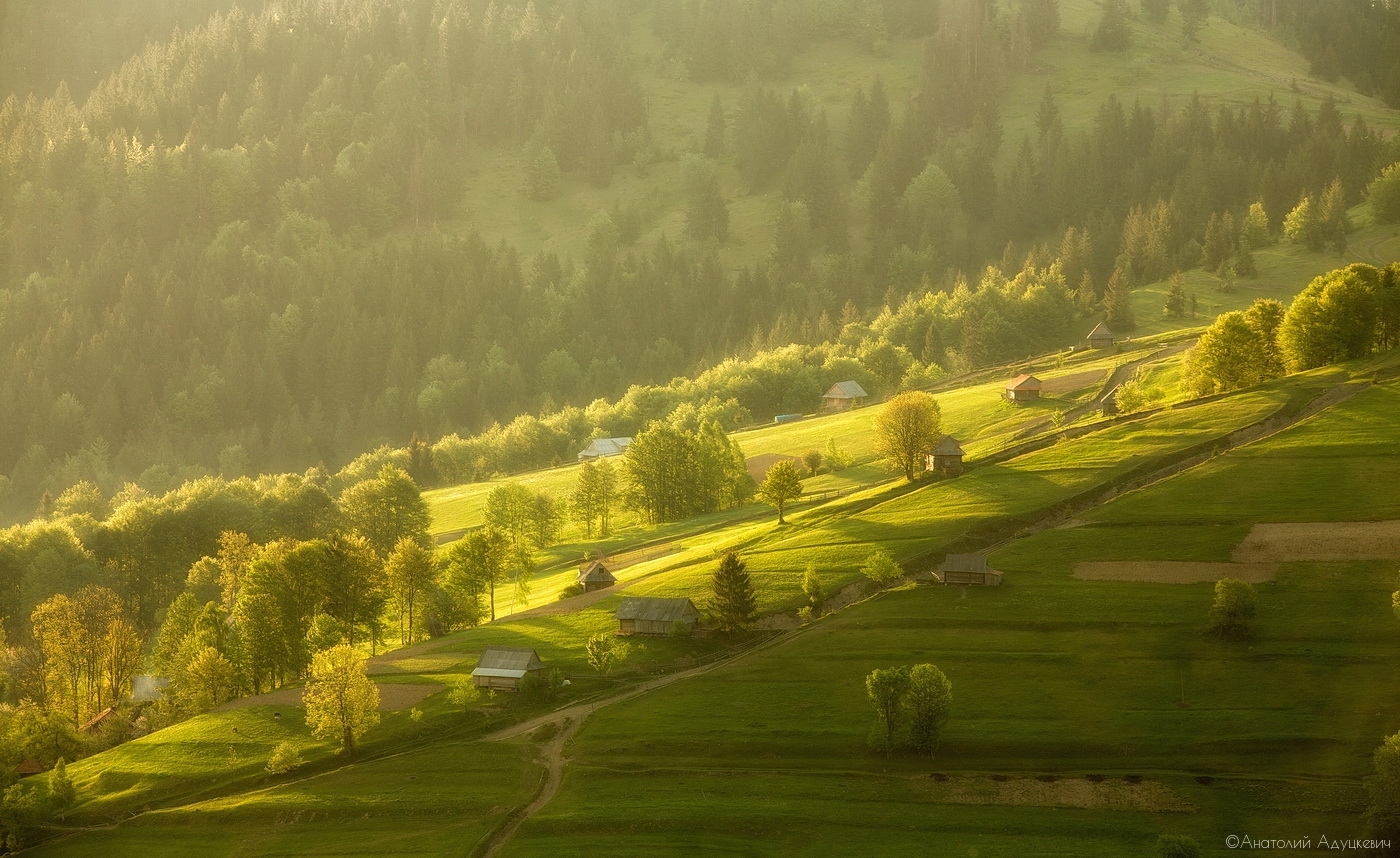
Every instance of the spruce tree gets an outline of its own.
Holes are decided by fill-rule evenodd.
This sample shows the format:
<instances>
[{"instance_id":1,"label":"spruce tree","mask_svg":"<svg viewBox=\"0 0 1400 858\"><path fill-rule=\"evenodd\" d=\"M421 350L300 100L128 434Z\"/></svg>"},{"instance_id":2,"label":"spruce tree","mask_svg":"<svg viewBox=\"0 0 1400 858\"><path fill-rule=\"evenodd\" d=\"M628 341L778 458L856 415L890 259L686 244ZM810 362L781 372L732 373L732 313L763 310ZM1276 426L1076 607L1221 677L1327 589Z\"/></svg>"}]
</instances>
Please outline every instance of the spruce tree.
<instances>
[{"instance_id":1,"label":"spruce tree","mask_svg":"<svg viewBox=\"0 0 1400 858\"><path fill-rule=\"evenodd\" d=\"M733 633L746 630L753 622L757 609L755 589L744 562L732 551L724 556L712 579L713 593L710 606L716 616L717 624L722 631Z\"/></svg>"},{"instance_id":2,"label":"spruce tree","mask_svg":"<svg viewBox=\"0 0 1400 858\"><path fill-rule=\"evenodd\" d=\"M1179 272L1172 275L1169 281L1169 287L1167 299L1164 308L1164 313L1168 318L1180 319L1185 316L1187 308L1187 298L1183 283Z\"/></svg>"},{"instance_id":3,"label":"spruce tree","mask_svg":"<svg viewBox=\"0 0 1400 858\"><path fill-rule=\"evenodd\" d=\"M1117 268L1109 279L1104 296L1104 308L1108 327L1119 334L1136 329L1136 325L1131 305L1131 287L1128 279L1121 268Z\"/></svg>"}]
</instances>

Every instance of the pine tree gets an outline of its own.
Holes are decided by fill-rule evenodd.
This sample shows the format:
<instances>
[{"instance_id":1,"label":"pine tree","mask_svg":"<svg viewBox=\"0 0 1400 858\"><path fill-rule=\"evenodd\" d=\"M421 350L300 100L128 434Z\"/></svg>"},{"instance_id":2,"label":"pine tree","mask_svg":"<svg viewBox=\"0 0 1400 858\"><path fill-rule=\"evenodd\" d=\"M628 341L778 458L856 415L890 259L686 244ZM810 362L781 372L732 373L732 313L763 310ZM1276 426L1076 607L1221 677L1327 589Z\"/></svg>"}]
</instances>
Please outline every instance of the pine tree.
<instances>
[{"instance_id":1,"label":"pine tree","mask_svg":"<svg viewBox=\"0 0 1400 858\"><path fill-rule=\"evenodd\" d=\"M732 550L724 556L712 579L713 594L710 605L720 630L731 633L744 631L751 625L756 615L757 606L755 589L745 564Z\"/></svg>"},{"instance_id":2,"label":"pine tree","mask_svg":"<svg viewBox=\"0 0 1400 858\"><path fill-rule=\"evenodd\" d=\"M1109 279L1103 300L1107 324L1109 328L1116 332L1127 332L1135 329L1136 325L1131 305L1131 287L1128 278L1121 268L1117 268Z\"/></svg>"}]
</instances>

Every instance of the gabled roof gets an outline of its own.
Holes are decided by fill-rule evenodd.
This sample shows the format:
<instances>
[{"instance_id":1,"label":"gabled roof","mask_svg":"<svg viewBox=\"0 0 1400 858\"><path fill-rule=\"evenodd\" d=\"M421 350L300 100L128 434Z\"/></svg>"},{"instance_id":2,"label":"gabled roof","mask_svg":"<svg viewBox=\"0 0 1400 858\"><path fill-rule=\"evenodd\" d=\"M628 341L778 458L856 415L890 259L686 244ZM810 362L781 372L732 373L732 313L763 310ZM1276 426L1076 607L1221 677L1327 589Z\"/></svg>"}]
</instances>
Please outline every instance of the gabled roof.
<instances>
[{"instance_id":1,"label":"gabled roof","mask_svg":"<svg viewBox=\"0 0 1400 858\"><path fill-rule=\"evenodd\" d=\"M598 457L619 455L626 452L633 439L629 436L619 438L609 438L593 439L587 448L580 452L580 457Z\"/></svg>"},{"instance_id":2,"label":"gabled roof","mask_svg":"<svg viewBox=\"0 0 1400 858\"><path fill-rule=\"evenodd\" d=\"M966 454L957 441L951 435L944 435L936 446L932 453L936 456L965 456Z\"/></svg>"},{"instance_id":3,"label":"gabled roof","mask_svg":"<svg viewBox=\"0 0 1400 858\"><path fill-rule=\"evenodd\" d=\"M869 395L856 381L843 381L835 383L825 394L823 398L832 399L848 399L865 398Z\"/></svg>"},{"instance_id":4,"label":"gabled roof","mask_svg":"<svg viewBox=\"0 0 1400 858\"><path fill-rule=\"evenodd\" d=\"M80 733L86 733L100 725L104 720L113 715L115 711L113 707L108 707L93 717L77 730Z\"/></svg>"},{"instance_id":5,"label":"gabled roof","mask_svg":"<svg viewBox=\"0 0 1400 858\"><path fill-rule=\"evenodd\" d=\"M602 561L595 560L581 566L577 579L577 583L615 583L617 579L604 564Z\"/></svg>"},{"instance_id":6,"label":"gabled roof","mask_svg":"<svg viewBox=\"0 0 1400 858\"><path fill-rule=\"evenodd\" d=\"M1037 378L1031 375L1022 374L1013 379L1006 384L1006 390L1013 390L1038 391L1042 389L1042 382Z\"/></svg>"},{"instance_id":7,"label":"gabled roof","mask_svg":"<svg viewBox=\"0 0 1400 858\"><path fill-rule=\"evenodd\" d=\"M472 675L477 676L515 678L522 678L527 673L544 667L535 650L526 648L506 647L492 647L484 650L479 660L477 668L473 670Z\"/></svg>"},{"instance_id":8,"label":"gabled roof","mask_svg":"<svg viewBox=\"0 0 1400 858\"><path fill-rule=\"evenodd\" d=\"M17 765L17 775L24 776L38 774L48 770L41 761L35 758L27 758Z\"/></svg>"},{"instance_id":9,"label":"gabled roof","mask_svg":"<svg viewBox=\"0 0 1400 858\"><path fill-rule=\"evenodd\" d=\"M1086 339L1113 339L1117 336L1107 327L1105 323L1100 323L1087 335Z\"/></svg>"},{"instance_id":10,"label":"gabled roof","mask_svg":"<svg viewBox=\"0 0 1400 858\"><path fill-rule=\"evenodd\" d=\"M676 621L691 622L698 621L701 615L689 598L624 597L616 612L617 620L636 620L662 622L672 622Z\"/></svg>"},{"instance_id":11,"label":"gabled roof","mask_svg":"<svg viewBox=\"0 0 1400 858\"><path fill-rule=\"evenodd\" d=\"M948 554L938 572L984 572L988 571L986 555L978 554Z\"/></svg>"}]
</instances>

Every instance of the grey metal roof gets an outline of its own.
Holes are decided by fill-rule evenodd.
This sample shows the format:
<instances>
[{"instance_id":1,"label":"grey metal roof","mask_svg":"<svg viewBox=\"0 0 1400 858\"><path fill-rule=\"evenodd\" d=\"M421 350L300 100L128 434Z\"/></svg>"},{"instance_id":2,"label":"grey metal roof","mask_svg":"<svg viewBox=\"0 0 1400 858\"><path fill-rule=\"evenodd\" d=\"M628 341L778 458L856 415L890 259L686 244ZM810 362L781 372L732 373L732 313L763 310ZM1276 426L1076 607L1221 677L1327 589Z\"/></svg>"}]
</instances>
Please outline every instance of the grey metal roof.
<instances>
[{"instance_id":1,"label":"grey metal roof","mask_svg":"<svg viewBox=\"0 0 1400 858\"><path fill-rule=\"evenodd\" d=\"M1088 335L1085 339L1113 339L1116 335L1107 327L1105 323L1099 323Z\"/></svg>"},{"instance_id":2,"label":"grey metal roof","mask_svg":"<svg viewBox=\"0 0 1400 858\"><path fill-rule=\"evenodd\" d=\"M630 436L619 438L605 438L595 439L590 442L589 446L579 453L580 458L589 458L619 455L625 453L633 440Z\"/></svg>"},{"instance_id":3,"label":"grey metal roof","mask_svg":"<svg viewBox=\"0 0 1400 858\"><path fill-rule=\"evenodd\" d=\"M487 676L521 678L530 671L543 669L543 665L535 650L526 648L504 647L492 647L484 650L479 660L477 668L472 671L472 676Z\"/></svg>"},{"instance_id":4,"label":"grey metal roof","mask_svg":"<svg viewBox=\"0 0 1400 858\"><path fill-rule=\"evenodd\" d=\"M624 597L616 612L617 619L663 622L686 621L697 621L701 615L689 598Z\"/></svg>"},{"instance_id":5,"label":"grey metal roof","mask_svg":"<svg viewBox=\"0 0 1400 858\"><path fill-rule=\"evenodd\" d=\"M577 579L577 583L615 583L617 579L601 561L593 561L581 567Z\"/></svg>"},{"instance_id":6,"label":"grey metal roof","mask_svg":"<svg viewBox=\"0 0 1400 858\"><path fill-rule=\"evenodd\" d=\"M866 392L856 381L842 381L834 384L826 393L823 398L843 398L847 399L864 398L868 396Z\"/></svg>"},{"instance_id":7,"label":"grey metal roof","mask_svg":"<svg viewBox=\"0 0 1400 858\"><path fill-rule=\"evenodd\" d=\"M966 455L958 441L949 435L944 435L934 449L933 454L937 456L962 456Z\"/></svg>"},{"instance_id":8,"label":"grey metal roof","mask_svg":"<svg viewBox=\"0 0 1400 858\"><path fill-rule=\"evenodd\" d=\"M948 554L938 572L984 572L988 571L986 555L976 554Z\"/></svg>"}]
</instances>

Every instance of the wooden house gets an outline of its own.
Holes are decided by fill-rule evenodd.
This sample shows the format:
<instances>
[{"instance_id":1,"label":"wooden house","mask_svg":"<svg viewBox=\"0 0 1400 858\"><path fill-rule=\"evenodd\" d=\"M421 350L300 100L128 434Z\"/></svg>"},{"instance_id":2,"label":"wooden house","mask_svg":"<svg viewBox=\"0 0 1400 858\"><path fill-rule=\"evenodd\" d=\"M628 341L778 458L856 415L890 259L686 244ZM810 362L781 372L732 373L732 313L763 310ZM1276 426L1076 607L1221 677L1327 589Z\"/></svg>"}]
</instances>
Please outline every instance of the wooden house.
<instances>
[{"instance_id":1,"label":"wooden house","mask_svg":"<svg viewBox=\"0 0 1400 858\"><path fill-rule=\"evenodd\" d=\"M932 452L928 454L926 462L926 469L935 472L952 474L961 473L965 454L958 441L951 436L944 434Z\"/></svg>"},{"instance_id":2,"label":"wooden house","mask_svg":"<svg viewBox=\"0 0 1400 858\"><path fill-rule=\"evenodd\" d=\"M863 404L869 394L855 381L836 382L823 396L822 405L822 410L828 412L836 412L849 410Z\"/></svg>"},{"instance_id":3,"label":"wooden house","mask_svg":"<svg viewBox=\"0 0 1400 858\"><path fill-rule=\"evenodd\" d=\"M619 632L623 634L670 635L674 623L681 622L693 631L700 620L700 613L689 598L678 598L624 597L616 612L619 623Z\"/></svg>"},{"instance_id":4,"label":"wooden house","mask_svg":"<svg viewBox=\"0 0 1400 858\"><path fill-rule=\"evenodd\" d=\"M16 772L19 777L22 778L40 774L49 770L49 768L36 758L27 758L18 764Z\"/></svg>"},{"instance_id":5,"label":"wooden house","mask_svg":"<svg viewBox=\"0 0 1400 858\"><path fill-rule=\"evenodd\" d=\"M1042 382L1034 376L1023 374L1008 382L1005 387L1004 396L1009 402L1022 403L1038 400L1042 389Z\"/></svg>"},{"instance_id":6,"label":"wooden house","mask_svg":"<svg viewBox=\"0 0 1400 858\"><path fill-rule=\"evenodd\" d=\"M949 554L934 576L941 583L951 586L996 586L1001 582L1002 573L988 568L985 555L977 554Z\"/></svg>"},{"instance_id":7,"label":"wooden house","mask_svg":"<svg viewBox=\"0 0 1400 858\"><path fill-rule=\"evenodd\" d=\"M586 449L578 453L577 458L579 462L601 458L616 456L624 454L630 446L633 440L630 436L621 438L605 438L592 440Z\"/></svg>"},{"instance_id":8,"label":"wooden house","mask_svg":"<svg viewBox=\"0 0 1400 858\"><path fill-rule=\"evenodd\" d=\"M545 668L535 649L508 647L491 647L484 650L472 675L474 686L481 690L518 691L522 680L529 674L540 674Z\"/></svg>"},{"instance_id":9,"label":"wooden house","mask_svg":"<svg viewBox=\"0 0 1400 858\"><path fill-rule=\"evenodd\" d=\"M582 585L585 593L608 588L614 585L617 579L602 561L592 561L581 566L576 580L578 584Z\"/></svg>"},{"instance_id":10,"label":"wooden house","mask_svg":"<svg viewBox=\"0 0 1400 858\"><path fill-rule=\"evenodd\" d=\"M1099 323L1090 333L1086 338L1090 348L1095 349L1107 349L1114 347L1116 336L1104 323Z\"/></svg>"}]
</instances>

